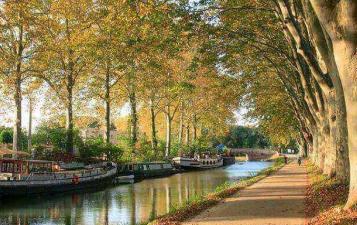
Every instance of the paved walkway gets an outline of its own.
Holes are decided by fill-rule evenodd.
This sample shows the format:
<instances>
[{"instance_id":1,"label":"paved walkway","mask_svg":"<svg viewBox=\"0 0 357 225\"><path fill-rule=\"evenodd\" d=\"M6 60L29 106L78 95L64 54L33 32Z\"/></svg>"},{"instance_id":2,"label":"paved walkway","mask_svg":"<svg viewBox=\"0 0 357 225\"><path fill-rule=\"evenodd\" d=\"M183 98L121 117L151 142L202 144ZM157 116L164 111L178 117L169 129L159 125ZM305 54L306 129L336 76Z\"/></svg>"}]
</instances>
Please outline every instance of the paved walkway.
<instances>
[{"instance_id":1,"label":"paved walkway","mask_svg":"<svg viewBox=\"0 0 357 225\"><path fill-rule=\"evenodd\" d=\"M305 192L308 182L305 166L298 166L296 162L293 162L284 167L276 173L226 199L217 205L205 211L191 220L182 224L189 225L275 225L301 225L305 224L304 203Z\"/></svg>"}]
</instances>

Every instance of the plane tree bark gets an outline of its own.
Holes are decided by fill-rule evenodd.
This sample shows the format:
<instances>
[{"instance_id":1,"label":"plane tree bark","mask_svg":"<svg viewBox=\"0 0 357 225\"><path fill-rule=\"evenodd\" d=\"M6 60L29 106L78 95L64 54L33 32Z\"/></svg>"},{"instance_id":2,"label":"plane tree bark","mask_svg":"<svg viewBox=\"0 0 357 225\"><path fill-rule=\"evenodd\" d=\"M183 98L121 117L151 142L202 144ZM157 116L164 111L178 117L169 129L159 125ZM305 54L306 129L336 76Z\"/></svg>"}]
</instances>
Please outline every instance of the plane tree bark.
<instances>
[{"instance_id":1,"label":"plane tree bark","mask_svg":"<svg viewBox=\"0 0 357 225\"><path fill-rule=\"evenodd\" d=\"M357 200L357 125L357 70L357 15L357 2L350 0L334 1L330 0L326 1L310 0L318 19L331 42L332 52L334 53L330 56L334 58L338 72L341 81L344 94L346 107L347 111L346 116L348 132L348 141L350 164L350 189L348 201L345 208L349 208L356 204Z\"/></svg>"}]
</instances>

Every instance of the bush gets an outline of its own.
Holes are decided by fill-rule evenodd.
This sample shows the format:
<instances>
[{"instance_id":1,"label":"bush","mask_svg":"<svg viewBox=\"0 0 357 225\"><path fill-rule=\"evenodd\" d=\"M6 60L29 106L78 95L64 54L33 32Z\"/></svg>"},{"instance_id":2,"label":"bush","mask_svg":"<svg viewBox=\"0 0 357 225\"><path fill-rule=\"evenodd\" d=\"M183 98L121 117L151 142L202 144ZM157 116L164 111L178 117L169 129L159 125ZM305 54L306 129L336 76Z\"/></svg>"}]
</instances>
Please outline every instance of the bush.
<instances>
[{"instance_id":1,"label":"bush","mask_svg":"<svg viewBox=\"0 0 357 225\"><path fill-rule=\"evenodd\" d=\"M123 154L123 150L119 147L112 144L108 144L104 143L102 139L98 138L99 139L93 139L89 140L82 144L79 148L80 155L82 160L86 161L90 161L92 160L90 159L104 157L102 156L106 155L108 160L113 161L120 161Z\"/></svg>"},{"instance_id":2,"label":"bush","mask_svg":"<svg viewBox=\"0 0 357 225\"><path fill-rule=\"evenodd\" d=\"M178 156L181 149L181 153L187 155L192 155L195 153L202 153L206 152L215 153L217 152L217 149L213 148L210 143L211 142L204 140L206 139L197 139L199 140L195 141L190 145L186 145L177 143L173 143L172 147L171 148L171 156Z\"/></svg>"},{"instance_id":3,"label":"bush","mask_svg":"<svg viewBox=\"0 0 357 225\"><path fill-rule=\"evenodd\" d=\"M1 131L0 136L0 142L6 144L12 143L13 141L13 131L10 129L5 129Z\"/></svg>"},{"instance_id":4,"label":"bush","mask_svg":"<svg viewBox=\"0 0 357 225\"><path fill-rule=\"evenodd\" d=\"M141 138L138 143L135 150L135 157L136 161L145 162L155 161L162 160L164 157L165 142L159 141L156 151L152 147L151 141L149 141L145 136Z\"/></svg>"},{"instance_id":5,"label":"bush","mask_svg":"<svg viewBox=\"0 0 357 225\"><path fill-rule=\"evenodd\" d=\"M34 158L40 160L59 161L66 162L70 162L75 160L75 157L71 154L67 153L64 149L54 148L46 148L42 145L35 145L33 149Z\"/></svg>"},{"instance_id":6,"label":"bush","mask_svg":"<svg viewBox=\"0 0 357 225\"><path fill-rule=\"evenodd\" d=\"M45 145L49 144L53 145L54 148L59 149L65 149L66 147L66 129L64 128L52 128L43 126L38 128L36 133L34 135L33 133L32 141L34 145ZM75 129L74 134L74 145L76 146L80 146L84 143L83 142L79 135L79 131Z\"/></svg>"}]
</instances>

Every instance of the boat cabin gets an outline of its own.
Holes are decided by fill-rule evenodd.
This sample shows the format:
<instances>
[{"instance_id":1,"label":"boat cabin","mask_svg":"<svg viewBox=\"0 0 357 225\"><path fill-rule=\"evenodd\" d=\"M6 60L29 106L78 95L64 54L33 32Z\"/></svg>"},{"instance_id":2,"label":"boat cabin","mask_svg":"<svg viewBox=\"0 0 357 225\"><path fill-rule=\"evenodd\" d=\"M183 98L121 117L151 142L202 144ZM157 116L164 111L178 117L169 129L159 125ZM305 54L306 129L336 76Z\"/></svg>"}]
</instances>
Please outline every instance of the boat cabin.
<instances>
[{"instance_id":1,"label":"boat cabin","mask_svg":"<svg viewBox=\"0 0 357 225\"><path fill-rule=\"evenodd\" d=\"M137 179L143 178L156 177L170 175L174 173L173 167L171 163L165 162L149 162L145 163L134 163L119 165L118 168L118 175L134 175L136 180Z\"/></svg>"},{"instance_id":2,"label":"boat cabin","mask_svg":"<svg viewBox=\"0 0 357 225\"><path fill-rule=\"evenodd\" d=\"M3 178L16 177L20 178L19 174L20 176L26 176L33 172L52 172L57 169L58 165L55 162L42 160L28 160L8 159L0 159L0 175L3 175Z\"/></svg>"}]
</instances>

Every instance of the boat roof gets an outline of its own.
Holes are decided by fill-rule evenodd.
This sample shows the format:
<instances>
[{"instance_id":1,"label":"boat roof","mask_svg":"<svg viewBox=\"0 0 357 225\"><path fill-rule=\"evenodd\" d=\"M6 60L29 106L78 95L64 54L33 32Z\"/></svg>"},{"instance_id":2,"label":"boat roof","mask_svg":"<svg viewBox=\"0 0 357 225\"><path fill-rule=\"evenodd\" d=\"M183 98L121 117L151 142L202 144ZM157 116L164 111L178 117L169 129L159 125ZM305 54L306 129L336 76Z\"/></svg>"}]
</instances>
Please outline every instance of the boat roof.
<instances>
[{"instance_id":1,"label":"boat roof","mask_svg":"<svg viewBox=\"0 0 357 225\"><path fill-rule=\"evenodd\" d=\"M26 152L20 151L16 151L8 149L0 149L0 155L21 155L30 156L30 154Z\"/></svg>"},{"instance_id":2,"label":"boat roof","mask_svg":"<svg viewBox=\"0 0 357 225\"><path fill-rule=\"evenodd\" d=\"M155 161L153 162L145 162L131 163L125 163L128 164L135 164L139 165L148 164L170 164L170 162L160 161Z\"/></svg>"},{"instance_id":3,"label":"boat roof","mask_svg":"<svg viewBox=\"0 0 357 225\"><path fill-rule=\"evenodd\" d=\"M1 162L1 160L12 161L22 161L26 162L41 163L55 163L54 161L42 160L24 160L18 159L6 158L2 158L4 159L0 159Z\"/></svg>"}]
</instances>

